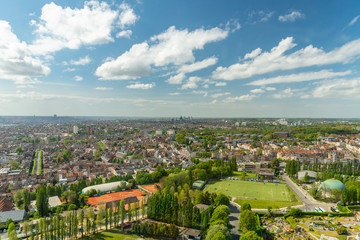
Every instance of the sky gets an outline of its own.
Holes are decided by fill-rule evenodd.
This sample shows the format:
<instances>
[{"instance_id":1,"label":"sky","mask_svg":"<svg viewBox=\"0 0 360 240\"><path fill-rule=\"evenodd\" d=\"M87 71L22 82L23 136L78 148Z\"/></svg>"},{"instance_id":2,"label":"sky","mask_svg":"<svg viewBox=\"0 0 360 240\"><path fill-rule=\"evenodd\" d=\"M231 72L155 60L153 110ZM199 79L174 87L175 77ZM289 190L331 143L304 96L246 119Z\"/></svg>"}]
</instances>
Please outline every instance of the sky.
<instances>
[{"instance_id":1,"label":"sky","mask_svg":"<svg viewBox=\"0 0 360 240\"><path fill-rule=\"evenodd\" d=\"M275 1L261 0L199 0L193 1L189 0L85 1L72 0L54 1L2 0L0 10L0 115L85 116L177 117L181 116L204 117L218 117L341 118L360 118L360 2L356 0L341 1L337 0L279 0Z\"/></svg>"}]
</instances>

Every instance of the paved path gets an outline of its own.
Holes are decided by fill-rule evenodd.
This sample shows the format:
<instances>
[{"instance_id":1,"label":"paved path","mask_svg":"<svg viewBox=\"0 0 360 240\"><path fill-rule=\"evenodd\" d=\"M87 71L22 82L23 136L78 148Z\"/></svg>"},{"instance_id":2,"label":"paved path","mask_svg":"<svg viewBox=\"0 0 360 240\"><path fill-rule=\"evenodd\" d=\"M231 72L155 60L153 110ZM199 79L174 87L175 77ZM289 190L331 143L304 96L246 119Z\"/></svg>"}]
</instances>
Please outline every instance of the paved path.
<instances>
[{"instance_id":1,"label":"paved path","mask_svg":"<svg viewBox=\"0 0 360 240\"><path fill-rule=\"evenodd\" d=\"M233 227L231 230L231 232L232 240L238 240L240 236L239 231L239 227L238 229L239 223L240 209L238 205L236 203L232 202L230 202L229 209L230 209L230 213L229 217L230 225L234 226Z\"/></svg>"},{"instance_id":2,"label":"paved path","mask_svg":"<svg viewBox=\"0 0 360 240\"><path fill-rule=\"evenodd\" d=\"M37 153L37 158L35 171L35 175L39 175L39 170L40 156L40 151L41 151L40 149Z\"/></svg>"},{"instance_id":3,"label":"paved path","mask_svg":"<svg viewBox=\"0 0 360 240\"><path fill-rule=\"evenodd\" d=\"M316 200L306 191L301 188L296 184L287 176L283 176L283 178L289 187L297 196L303 203L303 205L298 207L304 211L315 211L316 206L317 207L321 207L326 210L324 211L331 212L332 212L330 208L331 207L336 207L336 204L332 203L326 203L320 202Z\"/></svg>"}]
</instances>

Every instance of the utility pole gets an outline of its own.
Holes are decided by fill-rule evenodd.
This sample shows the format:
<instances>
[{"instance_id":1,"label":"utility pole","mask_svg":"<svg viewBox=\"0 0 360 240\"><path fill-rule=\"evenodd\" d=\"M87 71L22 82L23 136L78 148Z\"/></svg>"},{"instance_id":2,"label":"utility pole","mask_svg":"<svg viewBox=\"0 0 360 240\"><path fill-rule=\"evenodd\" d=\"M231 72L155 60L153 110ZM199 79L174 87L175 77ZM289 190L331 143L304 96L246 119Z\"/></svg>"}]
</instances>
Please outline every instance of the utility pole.
<instances>
[{"instance_id":1,"label":"utility pole","mask_svg":"<svg viewBox=\"0 0 360 240\"><path fill-rule=\"evenodd\" d=\"M183 232L182 239L184 240L184 235L185 231L184 224L184 219L185 215L182 215L183 227Z\"/></svg>"}]
</instances>

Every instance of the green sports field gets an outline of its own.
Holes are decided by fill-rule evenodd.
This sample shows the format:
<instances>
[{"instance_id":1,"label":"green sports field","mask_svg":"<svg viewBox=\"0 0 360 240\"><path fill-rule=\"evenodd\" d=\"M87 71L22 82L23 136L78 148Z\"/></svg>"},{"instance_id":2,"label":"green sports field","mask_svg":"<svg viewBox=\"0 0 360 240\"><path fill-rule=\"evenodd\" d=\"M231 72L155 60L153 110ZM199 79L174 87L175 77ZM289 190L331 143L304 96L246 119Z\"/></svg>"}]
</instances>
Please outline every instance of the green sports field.
<instances>
[{"instance_id":1,"label":"green sports field","mask_svg":"<svg viewBox=\"0 0 360 240\"><path fill-rule=\"evenodd\" d=\"M248 200L254 208L266 208L271 205L273 208L278 208L301 204L301 203L293 193L288 188L286 184L280 183L272 183L256 182L233 180L220 180L222 181L212 182L208 183L203 191L215 192L217 193L221 192L227 195L237 199L242 200L236 202L244 202L244 200ZM277 203L273 207L271 203Z\"/></svg>"}]
</instances>

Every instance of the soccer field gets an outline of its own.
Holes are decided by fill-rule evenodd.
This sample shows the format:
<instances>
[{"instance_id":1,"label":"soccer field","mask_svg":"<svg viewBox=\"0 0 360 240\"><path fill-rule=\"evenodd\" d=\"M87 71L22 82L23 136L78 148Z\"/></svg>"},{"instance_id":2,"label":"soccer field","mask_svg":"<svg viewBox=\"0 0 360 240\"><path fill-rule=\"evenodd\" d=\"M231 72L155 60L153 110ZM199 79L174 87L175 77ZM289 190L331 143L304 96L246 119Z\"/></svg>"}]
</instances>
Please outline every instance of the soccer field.
<instances>
[{"instance_id":1,"label":"soccer field","mask_svg":"<svg viewBox=\"0 0 360 240\"><path fill-rule=\"evenodd\" d=\"M215 192L217 193L221 192L229 196L242 199L251 199L273 201L291 202L289 191L286 184L278 183L273 183L255 182L235 180L220 180L222 181L212 182L208 183L203 191Z\"/></svg>"}]
</instances>

